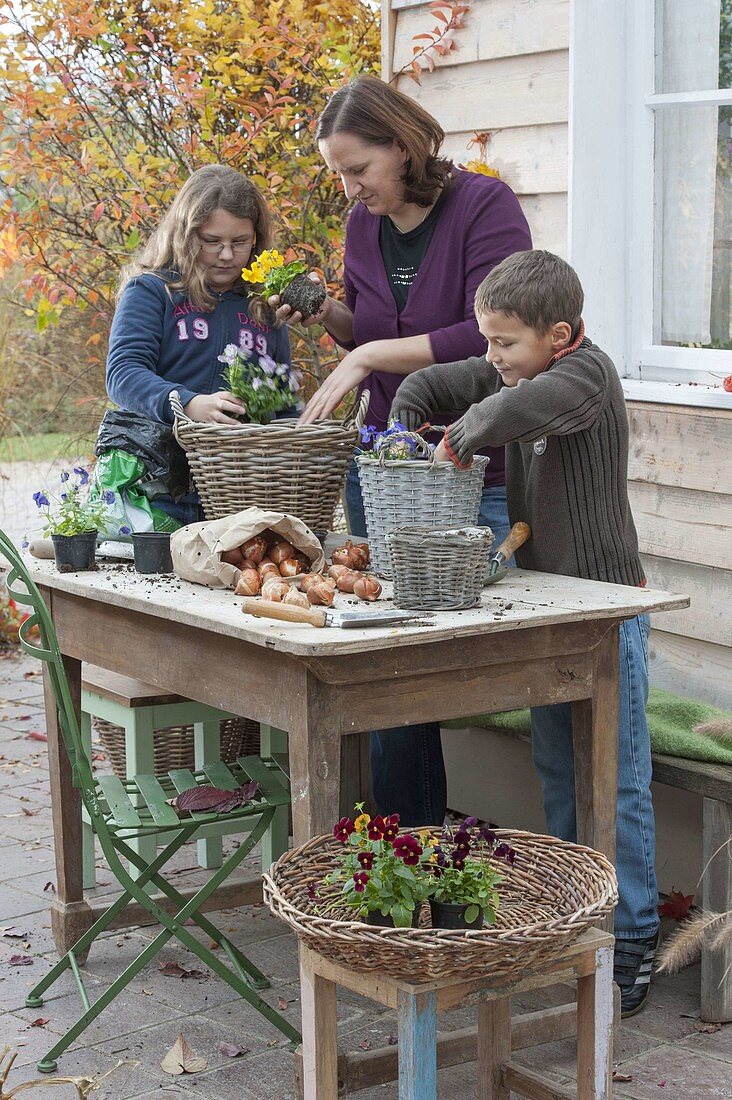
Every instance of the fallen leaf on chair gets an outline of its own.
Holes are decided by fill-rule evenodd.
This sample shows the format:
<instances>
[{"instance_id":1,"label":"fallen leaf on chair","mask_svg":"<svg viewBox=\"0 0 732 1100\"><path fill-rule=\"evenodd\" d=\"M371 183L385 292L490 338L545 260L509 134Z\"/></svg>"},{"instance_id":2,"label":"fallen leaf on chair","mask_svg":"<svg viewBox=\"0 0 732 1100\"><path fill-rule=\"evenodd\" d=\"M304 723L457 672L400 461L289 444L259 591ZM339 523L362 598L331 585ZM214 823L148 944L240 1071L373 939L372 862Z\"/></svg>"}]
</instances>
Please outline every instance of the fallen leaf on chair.
<instances>
[{"instance_id":1,"label":"fallen leaf on chair","mask_svg":"<svg viewBox=\"0 0 732 1100\"><path fill-rule=\"evenodd\" d=\"M678 921L687 919L690 915L691 908L694 898L694 894L688 895L683 895L683 893L672 888L671 892L667 900L658 906L658 912L660 916L669 917Z\"/></svg>"},{"instance_id":2,"label":"fallen leaf on chair","mask_svg":"<svg viewBox=\"0 0 732 1100\"><path fill-rule=\"evenodd\" d=\"M613 1069L612 1076L612 1081L622 1083L633 1082L633 1074L626 1074L622 1073L615 1069Z\"/></svg>"},{"instance_id":3,"label":"fallen leaf on chair","mask_svg":"<svg viewBox=\"0 0 732 1100\"><path fill-rule=\"evenodd\" d=\"M199 785L180 793L171 803L178 812L186 812L207 811L224 813L229 812L243 805L254 797L258 789L258 784L254 782L249 782L232 791L205 785Z\"/></svg>"},{"instance_id":4,"label":"fallen leaf on chair","mask_svg":"<svg viewBox=\"0 0 732 1100\"><path fill-rule=\"evenodd\" d=\"M187 968L174 961L160 961L159 968L163 975L182 979L189 978L197 978L204 977L204 971L194 968Z\"/></svg>"},{"instance_id":5,"label":"fallen leaf on chair","mask_svg":"<svg viewBox=\"0 0 732 1100\"><path fill-rule=\"evenodd\" d=\"M278 1007L280 1011L284 1011L288 1006L288 1002L286 998L279 996L278 999Z\"/></svg>"},{"instance_id":6,"label":"fallen leaf on chair","mask_svg":"<svg viewBox=\"0 0 732 1100\"><path fill-rule=\"evenodd\" d=\"M14 926L0 926L0 936L4 936L10 938L22 938L28 935L27 931L22 931Z\"/></svg>"},{"instance_id":7,"label":"fallen leaf on chair","mask_svg":"<svg viewBox=\"0 0 732 1100\"><path fill-rule=\"evenodd\" d=\"M26 739L38 741L43 742L47 742L47 735L40 731L35 730L29 731L26 735Z\"/></svg>"},{"instance_id":8,"label":"fallen leaf on chair","mask_svg":"<svg viewBox=\"0 0 732 1100\"><path fill-rule=\"evenodd\" d=\"M31 965L34 961L31 956L18 954L10 955L9 961L9 965L20 966Z\"/></svg>"},{"instance_id":9,"label":"fallen leaf on chair","mask_svg":"<svg viewBox=\"0 0 732 1100\"><path fill-rule=\"evenodd\" d=\"M713 1034L721 1030L722 1025L718 1022L706 1022L700 1019L696 1019L693 1025L695 1030L700 1033Z\"/></svg>"},{"instance_id":10,"label":"fallen leaf on chair","mask_svg":"<svg viewBox=\"0 0 732 1100\"><path fill-rule=\"evenodd\" d=\"M225 1042L221 1042L218 1047L219 1053L227 1057L232 1058L245 1055L249 1053L249 1049L237 1044Z\"/></svg>"},{"instance_id":11,"label":"fallen leaf on chair","mask_svg":"<svg viewBox=\"0 0 732 1100\"><path fill-rule=\"evenodd\" d=\"M29 1027L43 1027L51 1020L49 1018L40 1017L30 1023Z\"/></svg>"},{"instance_id":12,"label":"fallen leaf on chair","mask_svg":"<svg viewBox=\"0 0 732 1100\"><path fill-rule=\"evenodd\" d=\"M207 1068L207 1061L196 1054L189 1046L182 1033L178 1039L165 1056L161 1063L163 1071L172 1075L179 1075L185 1073L194 1073L201 1072Z\"/></svg>"}]
</instances>

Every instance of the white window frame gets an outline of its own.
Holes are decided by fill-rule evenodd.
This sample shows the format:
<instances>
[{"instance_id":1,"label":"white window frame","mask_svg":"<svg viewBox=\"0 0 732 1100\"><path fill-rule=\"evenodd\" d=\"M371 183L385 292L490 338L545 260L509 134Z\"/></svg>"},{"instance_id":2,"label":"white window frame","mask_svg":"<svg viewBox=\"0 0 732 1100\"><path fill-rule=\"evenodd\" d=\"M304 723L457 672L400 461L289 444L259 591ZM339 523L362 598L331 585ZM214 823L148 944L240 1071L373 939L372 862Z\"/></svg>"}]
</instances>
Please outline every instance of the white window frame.
<instances>
[{"instance_id":1,"label":"white window frame","mask_svg":"<svg viewBox=\"0 0 732 1100\"><path fill-rule=\"evenodd\" d=\"M585 286L587 334L610 352L622 376L627 397L644 400L732 407L732 395L722 390L721 379L732 373L732 351L671 347L653 344L654 272L654 136L656 112L685 103L716 105L732 104L731 90L670 94L655 94L654 0L572 0L570 27L570 151L568 253Z\"/></svg>"}]
</instances>

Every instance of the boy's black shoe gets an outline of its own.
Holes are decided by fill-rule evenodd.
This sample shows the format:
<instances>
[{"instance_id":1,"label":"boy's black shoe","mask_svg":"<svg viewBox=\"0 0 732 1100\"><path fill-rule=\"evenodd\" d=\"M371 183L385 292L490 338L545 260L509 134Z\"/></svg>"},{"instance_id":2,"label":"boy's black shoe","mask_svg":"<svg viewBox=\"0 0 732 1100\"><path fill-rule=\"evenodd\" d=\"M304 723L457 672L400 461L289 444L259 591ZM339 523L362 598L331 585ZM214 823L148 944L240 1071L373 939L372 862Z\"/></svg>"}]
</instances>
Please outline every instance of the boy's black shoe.
<instances>
[{"instance_id":1,"label":"boy's black shoe","mask_svg":"<svg viewBox=\"0 0 732 1100\"><path fill-rule=\"evenodd\" d=\"M649 993L652 968L659 937L657 933L650 937L636 940L616 939L614 951L614 980L620 988L621 998L621 1018L626 1018L635 1014L643 1008Z\"/></svg>"}]
</instances>

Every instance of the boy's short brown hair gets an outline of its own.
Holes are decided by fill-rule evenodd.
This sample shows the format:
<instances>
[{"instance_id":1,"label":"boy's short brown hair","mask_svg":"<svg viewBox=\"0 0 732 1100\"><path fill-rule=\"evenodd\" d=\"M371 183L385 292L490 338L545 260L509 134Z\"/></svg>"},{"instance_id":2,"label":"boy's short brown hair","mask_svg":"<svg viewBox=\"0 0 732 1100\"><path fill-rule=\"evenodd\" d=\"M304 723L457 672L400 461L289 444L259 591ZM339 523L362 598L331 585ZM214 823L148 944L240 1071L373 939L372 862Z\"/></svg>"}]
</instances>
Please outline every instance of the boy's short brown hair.
<instances>
[{"instance_id":1,"label":"boy's short brown hair","mask_svg":"<svg viewBox=\"0 0 732 1100\"><path fill-rule=\"evenodd\" d=\"M474 306L476 315L499 311L516 317L522 322L541 334L545 334L553 324L562 321L570 323L573 333L579 326L584 299L582 287L577 274L568 263L556 255L544 250L532 250L513 253L496 266L478 286Z\"/></svg>"}]
</instances>

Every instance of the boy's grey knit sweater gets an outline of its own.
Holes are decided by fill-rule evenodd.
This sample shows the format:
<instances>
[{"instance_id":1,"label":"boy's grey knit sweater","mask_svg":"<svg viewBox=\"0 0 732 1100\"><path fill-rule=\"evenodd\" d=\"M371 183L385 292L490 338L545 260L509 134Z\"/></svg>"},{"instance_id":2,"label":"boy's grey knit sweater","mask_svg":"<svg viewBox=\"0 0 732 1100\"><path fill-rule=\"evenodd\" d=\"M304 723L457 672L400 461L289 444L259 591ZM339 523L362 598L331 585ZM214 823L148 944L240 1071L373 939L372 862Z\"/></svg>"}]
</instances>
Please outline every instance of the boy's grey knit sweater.
<instances>
[{"instance_id":1,"label":"boy's grey knit sweater","mask_svg":"<svg viewBox=\"0 0 732 1100\"><path fill-rule=\"evenodd\" d=\"M610 357L585 338L533 379L520 381L516 387L506 387L486 357L435 365L409 375L398 389L390 414L414 430L427 421L438 422L442 410L466 410L450 427L445 442L460 464L468 464L478 447L506 445L506 476L510 522L528 521L533 536L515 555L522 568L636 586L645 583L627 491L628 422L621 383Z\"/></svg>"}]
</instances>

